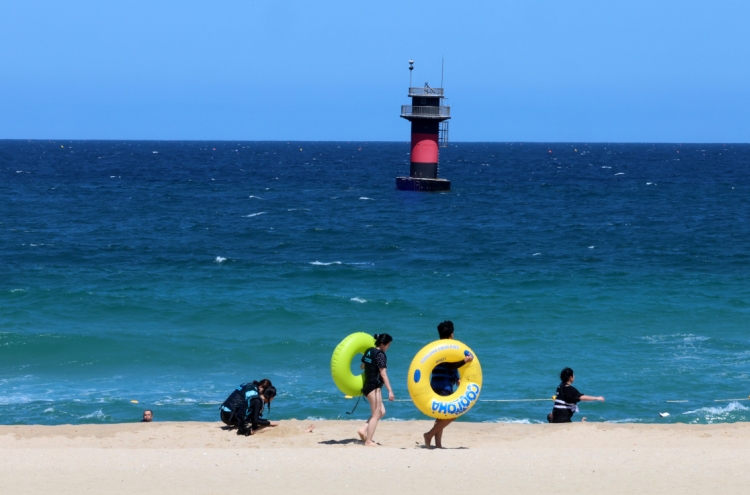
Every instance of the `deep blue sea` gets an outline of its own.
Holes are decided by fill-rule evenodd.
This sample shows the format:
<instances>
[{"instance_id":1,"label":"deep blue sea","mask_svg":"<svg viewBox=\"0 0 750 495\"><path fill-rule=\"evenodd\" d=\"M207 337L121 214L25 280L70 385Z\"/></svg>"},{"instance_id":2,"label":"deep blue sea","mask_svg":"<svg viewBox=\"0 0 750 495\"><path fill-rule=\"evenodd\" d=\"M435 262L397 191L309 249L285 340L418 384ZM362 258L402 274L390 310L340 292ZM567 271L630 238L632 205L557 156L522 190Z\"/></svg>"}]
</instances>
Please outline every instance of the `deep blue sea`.
<instances>
[{"instance_id":1,"label":"deep blue sea","mask_svg":"<svg viewBox=\"0 0 750 495\"><path fill-rule=\"evenodd\" d=\"M218 421L218 406L240 382L269 377L280 390L269 418L366 418L367 405L346 416L354 404L336 389L329 374L330 355L338 342L352 332L389 333L395 338L387 357L397 399L408 399L405 374L416 351L437 338L436 325L447 318L455 322L457 338L474 349L485 373L481 401L461 420L489 422L544 422L552 401L500 402L518 399L550 399L562 368L572 366L581 392L606 397L606 403L582 403L580 413L591 421L708 423L750 421L750 145L455 143L441 151L440 175L453 181L451 193L396 192L395 176L408 175L409 143L256 142L0 141L0 424L108 423L138 421L144 408L153 408L156 421ZM409 401L387 404L389 420L424 418Z\"/></svg>"}]
</instances>

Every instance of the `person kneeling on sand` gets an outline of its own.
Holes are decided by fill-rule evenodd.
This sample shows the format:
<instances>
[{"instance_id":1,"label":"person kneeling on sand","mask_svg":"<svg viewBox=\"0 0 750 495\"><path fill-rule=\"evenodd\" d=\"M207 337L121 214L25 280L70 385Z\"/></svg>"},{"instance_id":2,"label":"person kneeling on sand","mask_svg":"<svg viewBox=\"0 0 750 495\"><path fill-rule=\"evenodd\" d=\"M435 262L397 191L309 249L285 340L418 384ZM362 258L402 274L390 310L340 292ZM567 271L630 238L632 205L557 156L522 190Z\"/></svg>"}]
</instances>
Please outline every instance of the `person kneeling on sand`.
<instances>
[{"instance_id":1,"label":"person kneeling on sand","mask_svg":"<svg viewBox=\"0 0 750 495\"><path fill-rule=\"evenodd\" d=\"M378 446L372 439L379 420L384 416L386 411L383 403L381 387L385 384L389 393L389 402L395 399L386 371L387 365L387 357L385 353L389 348L393 338L387 334L375 334L375 346L367 350L363 356L361 367L364 371L364 385L361 394L366 397L371 409L371 415L363 427L358 430L358 434L366 446Z\"/></svg>"},{"instance_id":2,"label":"person kneeling on sand","mask_svg":"<svg viewBox=\"0 0 750 495\"><path fill-rule=\"evenodd\" d=\"M600 396L597 397L585 395L578 391L572 384L575 380L574 371L570 368L566 368L561 371L560 376L561 382L556 391L555 400L552 412L547 417L549 423L563 423L572 422L571 419L574 413L578 411L577 403L581 401L605 401L604 397ZM586 420L585 416L582 421Z\"/></svg>"},{"instance_id":3,"label":"person kneeling on sand","mask_svg":"<svg viewBox=\"0 0 750 495\"><path fill-rule=\"evenodd\" d=\"M220 418L226 425L238 427L237 435L250 435L259 428L269 426L277 426L278 422L262 419L264 405L268 405L269 412L271 402L276 394L276 390L268 379L249 383L243 383L227 398L220 408Z\"/></svg>"},{"instance_id":4,"label":"person kneeling on sand","mask_svg":"<svg viewBox=\"0 0 750 495\"><path fill-rule=\"evenodd\" d=\"M435 393L441 396L448 396L452 394L454 386L460 384L460 377L457 370L465 364L473 361L474 356L469 354L463 360L449 363L442 363L436 366L432 372L430 385ZM443 430L455 419L437 419L432 429L424 435L425 446L430 449L432 440L434 437L436 448L442 448L442 436ZM442 321L437 328L440 339L454 339L454 324L450 321Z\"/></svg>"}]
</instances>

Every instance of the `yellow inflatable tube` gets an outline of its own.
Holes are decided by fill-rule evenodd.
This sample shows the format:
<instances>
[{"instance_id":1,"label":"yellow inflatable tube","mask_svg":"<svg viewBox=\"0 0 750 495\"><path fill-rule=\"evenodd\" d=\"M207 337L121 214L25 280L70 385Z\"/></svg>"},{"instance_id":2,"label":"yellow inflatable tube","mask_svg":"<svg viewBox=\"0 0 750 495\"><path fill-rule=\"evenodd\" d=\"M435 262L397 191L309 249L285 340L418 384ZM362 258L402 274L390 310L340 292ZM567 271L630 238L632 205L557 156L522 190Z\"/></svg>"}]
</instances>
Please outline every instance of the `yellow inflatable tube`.
<instances>
[{"instance_id":1,"label":"yellow inflatable tube","mask_svg":"<svg viewBox=\"0 0 750 495\"><path fill-rule=\"evenodd\" d=\"M438 419L455 419L468 411L477 401L481 391L482 381L482 373L479 360L470 348L457 340L441 339L422 348L416 355L411 364L407 379L408 390L413 402L419 410L428 416ZM438 364L446 362L456 362L462 360L469 354L474 355L474 360L459 368L460 384L455 392L449 396L440 396L433 391L430 385L430 379L432 371Z\"/></svg>"},{"instance_id":2,"label":"yellow inflatable tube","mask_svg":"<svg viewBox=\"0 0 750 495\"><path fill-rule=\"evenodd\" d=\"M360 395L364 382L364 378L362 374L354 375L351 371L351 365L352 361L357 354L362 354L375 345L375 341L374 337L363 332L359 332L347 336L334 350L331 360L331 374L334 382L339 389L346 395L356 396Z\"/></svg>"}]
</instances>

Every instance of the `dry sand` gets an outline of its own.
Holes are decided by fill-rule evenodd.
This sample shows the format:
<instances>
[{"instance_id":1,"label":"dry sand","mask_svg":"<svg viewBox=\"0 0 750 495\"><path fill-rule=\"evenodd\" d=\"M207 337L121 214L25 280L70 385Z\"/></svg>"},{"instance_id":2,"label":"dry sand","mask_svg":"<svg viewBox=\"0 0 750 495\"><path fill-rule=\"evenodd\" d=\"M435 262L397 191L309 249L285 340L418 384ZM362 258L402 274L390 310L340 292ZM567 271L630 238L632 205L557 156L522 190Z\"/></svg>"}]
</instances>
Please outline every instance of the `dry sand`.
<instances>
[{"instance_id":1,"label":"dry sand","mask_svg":"<svg viewBox=\"0 0 750 495\"><path fill-rule=\"evenodd\" d=\"M303 431L310 422L283 421L280 426L249 437L239 437L216 423L167 423L65 426L0 426L0 494L115 493L193 494L273 493L345 494L510 493L516 494L567 493L718 493L722 495L750 492L750 424L694 425L650 425L583 423L563 425L538 425L455 423L444 432L444 450L426 450L420 444L423 432L432 424L426 421L382 422L375 436L381 447L365 448L356 438L357 421L318 421L312 434Z\"/></svg>"}]
</instances>

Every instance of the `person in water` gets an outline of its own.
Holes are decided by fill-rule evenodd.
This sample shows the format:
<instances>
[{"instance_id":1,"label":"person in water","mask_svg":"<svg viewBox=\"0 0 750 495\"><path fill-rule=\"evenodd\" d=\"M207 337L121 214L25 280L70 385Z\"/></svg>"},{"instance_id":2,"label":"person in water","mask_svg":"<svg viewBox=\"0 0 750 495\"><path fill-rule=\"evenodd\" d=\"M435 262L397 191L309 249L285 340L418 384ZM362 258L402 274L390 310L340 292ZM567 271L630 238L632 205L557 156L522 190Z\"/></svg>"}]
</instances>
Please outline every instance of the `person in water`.
<instances>
[{"instance_id":1,"label":"person in water","mask_svg":"<svg viewBox=\"0 0 750 495\"><path fill-rule=\"evenodd\" d=\"M547 417L549 423L565 423L572 422L571 418L575 412L578 412L577 404L581 401L605 401L604 397L600 396L595 397L582 394L572 385L575 379L574 371L570 368L566 368L561 371L560 376L561 382L556 391L555 400L552 412ZM585 416L581 421L585 421Z\"/></svg>"},{"instance_id":2,"label":"person in water","mask_svg":"<svg viewBox=\"0 0 750 495\"><path fill-rule=\"evenodd\" d=\"M247 436L262 427L271 426L277 426L279 422L269 421L262 418L264 406L268 405L269 412L271 403L276 394L276 390L268 379L244 383L237 387L224 402L220 408L220 418L227 426L238 426L237 434Z\"/></svg>"},{"instance_id":3,"label":"person in water","mask_svg":"<svg viewBox=\"0 0 750 495\"><path fill-rule=\"evenodd\" d=\"M141 422L152 422L153 418L153 414L152 410L148 409L143 411L142 419Z\"/></svg>"},{"instance_id":4,"label":"person in water","mask_svg":"<svg viewBox=\"0 0 750 495\"><path fill-rule=\"evenodd\" d=\"M379 420L384 416L386 411L383 401L381 388L384 384L388 391L389 402L395 399L386 371L387 365L386 352L389 348L393 339L389 334L375 334L375 346L367 350L363 356L361 367L364 371L364 385L361 394L366 397L371 409L371 415L363 427L358 430L358 434L366 446L378 446L372 440Z\"/></svg>"},{"instance_id":5,"label":"person in water","mask_svg":"<svg viewBox=\"0 0 750 495\"><path fill-rule=\"evenodd\" d=\"M452 394L454 389L460 382L460 377L457 370L464 365L474 360L474 356L469 354L459 361L439 364L433 369L430 383L432 388L435 393L441 396L448 396ZM431 448L431 444L434 437L436 448L442 448L442 436L443 430L455 419L436 419L433 428L423 435L426 448ZM440 339L454 339L454 324L450 321L442 321L437 328Z\"/></svg>"}]
</instances>

